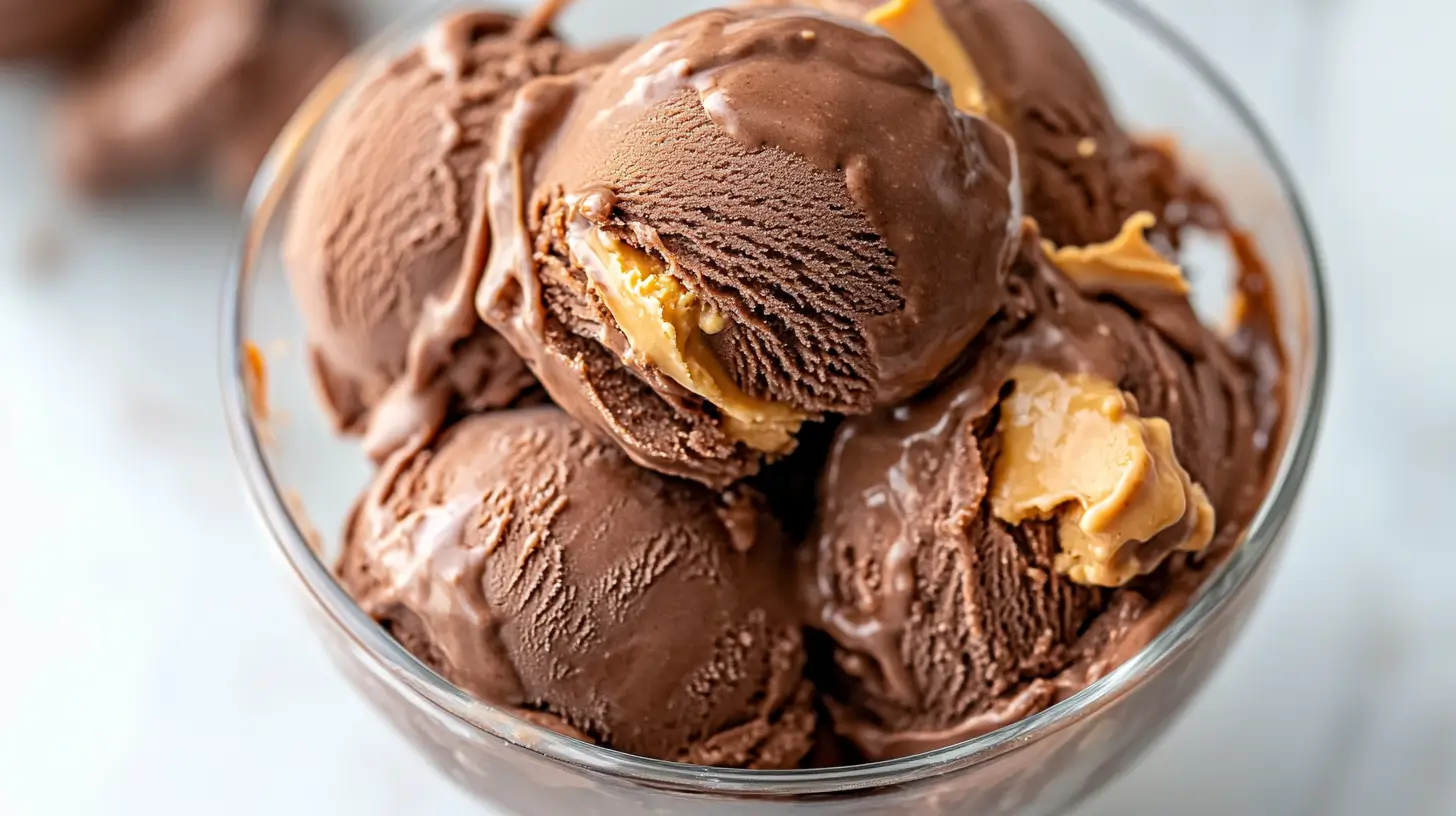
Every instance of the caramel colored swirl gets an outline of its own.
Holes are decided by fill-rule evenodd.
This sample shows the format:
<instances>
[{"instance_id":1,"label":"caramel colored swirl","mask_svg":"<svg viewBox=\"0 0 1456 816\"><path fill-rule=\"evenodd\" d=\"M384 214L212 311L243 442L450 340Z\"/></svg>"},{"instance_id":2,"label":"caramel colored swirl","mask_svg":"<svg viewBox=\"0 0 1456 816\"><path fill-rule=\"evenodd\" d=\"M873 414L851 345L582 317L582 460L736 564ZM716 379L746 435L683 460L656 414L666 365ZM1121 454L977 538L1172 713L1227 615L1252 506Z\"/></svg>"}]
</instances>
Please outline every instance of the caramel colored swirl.
<instances>
[{"instance_id":1,"label":"caramel colored swirl","mask_svg":"<svg viewBox=\"0 0 1456 816\"><path fill-rule=\"evenodd\" d=\"M720 409L727 434L751 447L768 452L784 452L792 447L794 436L807 415L783 404L750 396L734 383L702 339L726 328L726 317L706 306L672 274L661 260L624 242L583 218L573 219L568 240L575 259L587 273L589 285L605 305L630 345L630 363L656 367L679 385Z\"/></svg>"},{"instance_id":2,"label":"caramel colored swirl","mask_svg":"<svg viewBox=\"0 0 1456 816\"><path fill-rule=\"evenodd\" d=\"M1110 382L1088 375L1062 375L1036 366L1019 365L1011 372L1017 388L1002 404L1001 449L992 484L992 510L1001 519L1013 525L1032 518L1060 517L1060 550L1055 567L1078 583L1116 587L1153 570L1172 551L1199 551L1211 541L1215 514L1203 489L1193 482L1174 454L1169 424L1161 419L1140 417L1134 401ZM1150 552L1130 544L1151 541L1168 530L1175 533Z\"/></svg>"},{"instance_id":3,"label":"caramel colored swirl","mask_svg":"<svg viewBox=\"0 0 1456 816\"><path fill-rule=\"evenodd\" d=\"M1146 240L1145 232L1156 224L1156 217L1148 212L1138 212L1127 219L1118 235L1109 241L1081 247L1057 247L1049 241L1043 241L1046 252L1056 266L1083 289L1131 288L1150 288L1163 289L1181 296L1189 294L1189 285L1178 265L1168 260Z\"/></svg>"}]
</instances>

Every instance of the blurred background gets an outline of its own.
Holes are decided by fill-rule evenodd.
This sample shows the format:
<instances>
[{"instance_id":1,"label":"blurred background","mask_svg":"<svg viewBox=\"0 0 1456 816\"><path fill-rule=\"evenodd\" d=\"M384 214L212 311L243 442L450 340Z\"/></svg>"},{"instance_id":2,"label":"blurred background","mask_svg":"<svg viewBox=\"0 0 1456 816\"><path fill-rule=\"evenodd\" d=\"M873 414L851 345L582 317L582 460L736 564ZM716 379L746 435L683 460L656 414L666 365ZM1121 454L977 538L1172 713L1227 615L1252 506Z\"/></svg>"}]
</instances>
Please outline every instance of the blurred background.
<instances>
[{"instance_id":1,"label":"blurred background","mask_svg":"<svg viewBox=\"0 0 1456 816\"><path fill-rule=\"evenodd\" d=\"M207 184L180 182L89 202L61 188L51 155L81 150L95 165L77 183L106 185L123 160L172 168L179 156L130 154L123 121L113 142L77 146L55 128L57 99L128 92L60 79L51 69L0 67L0 518L7 520L0 557L0 814L173 813L477 813L336 678L294 607L239 485L219 408L216 357L219 290L237 232L235 178L251 147L209 140L204 125L183 122ZM1454 543L1447 505L1456 489L1456 284L1443 246L1456 222L1450 153L1456 134L1451 78L1456 75L1456 5L1442 0L1146 0L1214 58L1263 118L1294 170L1322 241L1335 318L1333 391L1323 442L1291 549L1251 629L1193 707L1140 766L1083 808L1085 814L1456 814L1456 604L1442 558ZM353 25L366 34L414 4L405 0L343 0ZM14 25L26 3L0 1L0 29ZM335 47L326 35L301 51L316 58ZM128 66L105 74L121 84Z\"/></svg>"}]
</instances>

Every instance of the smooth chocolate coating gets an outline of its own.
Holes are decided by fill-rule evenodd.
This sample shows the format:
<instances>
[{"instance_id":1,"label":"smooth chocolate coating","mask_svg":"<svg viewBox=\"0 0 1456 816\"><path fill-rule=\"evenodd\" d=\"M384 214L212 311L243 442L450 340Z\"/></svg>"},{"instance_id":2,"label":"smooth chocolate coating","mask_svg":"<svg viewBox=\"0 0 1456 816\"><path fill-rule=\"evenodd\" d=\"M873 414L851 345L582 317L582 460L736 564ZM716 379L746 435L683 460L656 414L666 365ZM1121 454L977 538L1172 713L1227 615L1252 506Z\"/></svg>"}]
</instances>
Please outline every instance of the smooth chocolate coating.
<instances>
[{"instance_id":1,"label":"smooth chocolate coating","mask_svg":"<svg viewBox=\"0 0 1456 816\"><path fill-rule=\"evenodd\" d=\"M985 114L1015 137L1027 214L1037 219L1045 236L1059 244L1083 244L1110 239L1128 217L1142 210L1162 217L1166 208L1186 191L1176 165L1164 151L1132 139L1115 117L1096 74L1070 38L1037 5L1027 0L932 0L952 37L962 45L982 84L979 95L986 104ZM754 0L758 6L810 6L851 19L863 19L887 0Z\"/></svg>"},{"instance_id":2,"label":"smooth chocolate coating","mask_svg":"<svg viewBox=\"0 0 1456 816\"><path fill-rule=\"evenodd\" d=\"M951 30L959 37L980 72L990 106L989 116L1011 133L1017 142L1027 213L1037 220L1045 236L1059 245L1092 243L1112 238L1127 218L1142 210L1160 216L1179 191L1179 172L1164 153L1132 139L1115 117L1097 77L1074 43L1040 8L1026 0L935 0Z\"/></svg>"}]
</instances>

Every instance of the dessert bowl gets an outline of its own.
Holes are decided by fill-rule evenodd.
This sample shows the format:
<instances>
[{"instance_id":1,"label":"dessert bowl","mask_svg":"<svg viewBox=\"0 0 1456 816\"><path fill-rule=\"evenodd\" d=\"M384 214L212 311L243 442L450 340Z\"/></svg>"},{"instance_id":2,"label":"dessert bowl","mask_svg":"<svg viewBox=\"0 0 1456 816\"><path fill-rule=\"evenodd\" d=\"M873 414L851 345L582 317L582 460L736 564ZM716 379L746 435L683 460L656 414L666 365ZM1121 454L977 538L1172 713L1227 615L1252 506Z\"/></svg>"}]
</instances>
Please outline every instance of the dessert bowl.
<instances>
[{"instance_id":1,"label":"dessert bowl","mask_svg":"<svg viewBox=\"0 0 1456 816\"><path fill-rule=\"evenodd\" d=\"M1122 118L1136 131L1174 139L1186 161L1251 236L1267 262L1287 364L1288 413L1274 482L1238 550L1209 578L1188 606L1135 656L1073 697L997 731L945 748L881 763L790 771L734 770L666 762L628 755L563 736L472 698L437 675L398 644L357 606L331 573L345 516L371 470L357 443L335 437L313 397L302 322L289 294L281 250L282 234L317 133L356 87L361 68L417 44L429 24L460 3L430 3L335 69L285 131L254 183L246 213L242 243L224 295L221 345L224 401L233 442L247 488L324 645L347 679L436 766L483 802L509 813L583 813L763 811L1057 813L1077 803L1126 768L1163 732L1228 652L1273 573L1313 453L1327 381L1326 310L1316 250L1301 204L1267 136L1229 86L1195 50L1147 11L1127 0L1049 0L1043 3L1096 66ZM564 33L582 42L645 32L692 8L648 0L608 3L583 0L563 24ZM1231 276L1214 274L1232 260L1217 242L1199 240L1185 245L1196 302L1215 317L1225 309Z\"/></svg>"}]
</instances>

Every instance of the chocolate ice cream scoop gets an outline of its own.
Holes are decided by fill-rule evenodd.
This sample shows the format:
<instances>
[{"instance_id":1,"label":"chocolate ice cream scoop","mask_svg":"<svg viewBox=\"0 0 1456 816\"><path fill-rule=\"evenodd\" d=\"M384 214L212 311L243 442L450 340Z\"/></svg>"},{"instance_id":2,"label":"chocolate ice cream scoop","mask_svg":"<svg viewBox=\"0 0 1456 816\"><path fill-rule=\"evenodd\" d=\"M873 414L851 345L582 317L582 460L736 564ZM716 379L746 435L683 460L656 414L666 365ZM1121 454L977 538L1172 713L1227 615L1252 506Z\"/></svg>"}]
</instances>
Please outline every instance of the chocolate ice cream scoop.
<instances>
[{"instance_id":1,"label":"chocolate ice cream scoop","mask_svg":"<svg viewBox=\"0 0 1456 816\"><path fill-rule=\"evenodd\" d=\"M58 161L69 185L94 195L173 176L201 167L210 169L214 185L224 197L240 200L266 150L301 101L332 66L347 54L354 38L345 18L328 0L158 0L113 38L93 61L80 68L64 92L56 114Z\"/></svg>"},{"instance_id":2,"label":"chocolate ice cream scoop","mask_svg":"<svg viewBox=\"0 0 1456 816\"><path fill-rule=\"evenodd\" d=\"M553 407L478 414L450 428L429 449L387 465L354 512L339 575L362 607L435 671L473 695L564 733L637 755L700 764L759 768L793 768L810 748L815 724L811 688L802 678L804 655L782 535L773 519L746 492L728 496L636 467L621 451Z\"/></svg>"},{"instance_id":3,"label":"chocolate ice cream scoop","mask_svg":"<svg viewBox=\"0 0 1456 816\"><path fill-rule=\"evenodd\" d=\"M1027 0L756 0L763 5L808 5L878 25L903 43L948 82L959 105L971 113L986 116L1012 133L1017 145L1027 214L1037 219L1046 237L1059 243L1085 244L1112 238L1126 218L1143 209L1160 215L1181 189L1176 165L1165 152L1132 139L1117 121L1096 76L1075 45L1047 15Z\"/></svg>"},{"instance_id":4,"label":"chocolate ice cream scoop","mask_svg":"<svg viewBox=\"0 0 1456 816\"><path fill-rule=\"evenodd\" d=\"M306 319L315 368L328 407L339 428L363 431L374 407L411 367L429 369L412 373L427 381L443 368L447 378L467 364L477 372L451 388L472 411L508 404L535 381L506 342L480 323L473 309L473 287L460 276L467 251L482 253L489 242L484 230L470 244L479 167L492 149L494 124L520 86L532 78L573 70L593 55L574 52L550 33L508 14L470 11L439 22L419 47L379 69L325 128L303 178L285 238L285 253L295 296ZM432 301L430 325L421 330L421 318Z\"/></svg>"},{"instance_id":5,"label":"chocolate ice cream scoop","mask_svg":"<svg viewBox=\"0 0 1456 816\"><path fill-rule=\"evenodd\" d=\"M1175 267L1156 268L1137 221L1117 243L1049 255L1030 227L1010 279L1011 301L967 355L967 368L944 388L887 411L845 421L838 432L823 477L818 528L805 555L804 592L811 618L835 640L837 672L828 691L837 728L873 760L911 753L967 739L1022 718L1085 686L1142 644L1128 642L1188 558L1215 543L1223 551L1243 532L1265 481L1265 463L1256 445L1250 375L1194 317ZM1078 290L1084 282L1097 298Z\"/></svg>"},{"instance_id":6,"label":"chocolate ice cream scoop","mask_svg":"<svg viewBox=\"0 0 1456 816\"><path fill-rule=\"evenodd\" d=\"M914 394L938 376L998 309L1020 207L1005 135L957 111L916 57L874 29L801 9L739 9L696 14L649 37L599 72L525 88L496 143L519 147L497 155L490 169L492 252L478 299L479 312L525 357L555 401L573 415L608 432L639 464L714 485L727 484L792 449L801 422L829 413L861 414Z\"/></svg>"},{"instance_id":7,"label":"chocolate ice cream scoop","mask_svg":"<svg viewBox=\"0 0 1456 816\"><path fill-rule=\"evenodd\" d=\"M0 0L0 61L75 56L116 23L128 8L135 5L135 0Z\"/></svg>"},{"instance_id":8,"label":"chocolate ice cream scoop","mask_svg":"<svg viewBox=\"0 0 1456 816\"><path fill-rule=\"evenodd\" d=\"M1048 16L1028 0L935 0L948 26L964 46L984 83L989 116L1011 132L1017 143L1028 215L1036 218L1047 238L1061 244L1081 244L1112 239L1127 218L1142 210L1160 216L1178 191L1178 169L1166 153L1131 138L1116 119L1097 77L1076 46Z\"/></svg>"}]
</instances>

